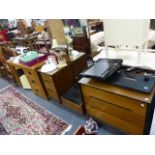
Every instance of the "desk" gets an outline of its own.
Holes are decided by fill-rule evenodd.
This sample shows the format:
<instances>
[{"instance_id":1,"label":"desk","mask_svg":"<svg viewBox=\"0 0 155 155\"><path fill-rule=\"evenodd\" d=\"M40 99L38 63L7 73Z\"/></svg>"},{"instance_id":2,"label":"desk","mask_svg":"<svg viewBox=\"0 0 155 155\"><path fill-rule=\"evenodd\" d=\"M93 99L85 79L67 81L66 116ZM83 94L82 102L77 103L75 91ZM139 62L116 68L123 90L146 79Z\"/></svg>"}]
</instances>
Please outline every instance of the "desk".
<instances>
[{"instance_id":1,"label":"desk","mask_svg":"<svg viewBox=\"0 0 155 155\"><path fill-rule=\"evenodd\" d=\"M19 63L13 63L12 61L8 60L7 62L9 66L11 69L12 73L16 79L17 83L21 86L20 78L18 77L20 77L18 72L19 70L23 72L26 76L31 86L32 90L35 94L44 98L47 99L47 96L44 90L44 87L40 79L40 76L37 70L45 63L43 62L41 62L34 65L30 67Z\"/></svg>"},{"instance_id":2,"label":"desk","mask_svg":"<svg viewBox=\"0 0 155 155\"><path fill-rule=\"evenodd\" d=\"M91 79L87 78L83 78L79 81L81 88L81 93L82 91L84 105L86 109L86 113L110 125L119 129L128 134L148 134L150 129L151 123L151 119L153 114L152 110L154 106L153 101L154 103L154 99L155 87L154 88L150 94L147 94L131 90L126 89L106 83L107 82L101 82Z\"/></svg>"}]
</instances>

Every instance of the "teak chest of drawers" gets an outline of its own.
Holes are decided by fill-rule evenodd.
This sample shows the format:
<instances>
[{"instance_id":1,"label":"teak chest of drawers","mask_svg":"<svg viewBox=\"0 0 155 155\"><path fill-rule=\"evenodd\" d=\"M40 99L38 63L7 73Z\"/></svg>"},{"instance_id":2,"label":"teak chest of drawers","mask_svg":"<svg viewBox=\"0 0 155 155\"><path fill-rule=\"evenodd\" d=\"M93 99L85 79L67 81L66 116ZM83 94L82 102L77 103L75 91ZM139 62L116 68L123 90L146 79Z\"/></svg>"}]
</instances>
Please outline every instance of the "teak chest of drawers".
<instances>
[{"instance_id":1,"label":"teak chest of drawers","mask_svg":"<svg viewBox=\"0 0 155 155\"><path fill-rule=\"evenodd\" d=\"M150 124L149 123L150 116L149 115L150 109L152 105L155 89L150 93L152 94L147 94L126 89L103 82L101 82L87 78L84 78L79 81L81 88L81 89L83 96L83 100L86 111L90 116L93 116L99 120L119 129L124 132L130 134L145 134L145 131L150 129L149 128Z\"/></svg>"}]
</instances>

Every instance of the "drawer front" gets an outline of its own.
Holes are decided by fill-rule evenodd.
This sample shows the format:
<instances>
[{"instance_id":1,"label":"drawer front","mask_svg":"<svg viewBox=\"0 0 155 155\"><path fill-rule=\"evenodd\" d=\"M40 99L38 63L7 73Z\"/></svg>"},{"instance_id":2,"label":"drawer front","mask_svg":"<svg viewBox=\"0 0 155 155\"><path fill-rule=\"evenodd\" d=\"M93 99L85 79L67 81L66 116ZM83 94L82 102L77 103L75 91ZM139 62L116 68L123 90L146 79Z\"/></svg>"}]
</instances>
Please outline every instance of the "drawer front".
<instances>
[{"instance_id":1,"label":"drawer front","mask_svg":"<svg viewBox=\"0 0 155 155\"><path fill-rule=\"evenodd\" d=\"M41 83L39 78L37 74L33 69L33 71L31 70L24 70L24 72L26 76L27 77L32 89L34 93L38 95L43 97L43 98L47 99L47 96Z\"/></svg>"},{"instance_id":2,"label":"drawer front","mask_svg":"<svg viewBox=\"0 0 155 155\"><path fill-rule=\"evenodd\" d=\"M43 80L44 86L45 84L46 89L49 88L53 90L53 91L57 91L56 90L52 77L50 75L42 74L41 75L41 76Z\"/></svg>"},{"instance_id":3,"label":"drawer front","mask_svg":"<svg viewBox=\"0 0 155 155\"><path fill-rule=\"evenodd\" d=\"M41 88L41 84L39 79L33 76L31 77L27 77L29 82L31 86L31 87L40 86Z\"/></svg>"},{"instance_id":4,"label":"drawer front","mask_svg":"<svg viewBox=\"0 0 155 155\"><path fill-rule=\"evenodd\" d=\"M113 115L108 114L99 110L93 109L95 108L87 107L87 109L86 109L88 114L92 116L93 116L101 121L102 121L112 126L120 129L125 132L129 134L143 134L143 130L145 129L138 127L140 126L135 125L131 123L118 118L113 116Z\"/></svg>"},{"instance_id":5,"label":"drawer front","mask_svg":"<svg viewBox=\"0 0 155 155\"><path fill-rule=\"evenodd\" d=\"M35 79L33 78L37 79L38 78L37 73L35 73L34 69L33 71L31 70L24 70L24 72L28 78L32 78Z\"/></svg>"},{"instance_id":6,"label":"drawer front","mask_svg":"<svg viewBox=\"0 0 155 155\"><path fill-rule=\"evenodd\" d=\"M104 113L106 113L112 116L120 119L128 123L130 123L136 126L138 126L143 129L144 127L145 118L144 116L140 116L133 113L130 109L124 108L121 107L111 103L103 101L103 100L98 99L94 97L85 97L84 95L84 100L86 104L86 108L92 108Z\"/></svg>"},{"instance_id":7,"label":"drawer front","mask_svg":"<svg viewBox=\"0 0 155 155\"><path fill-rule=\"evenodd\" d=\"M53 83L53 81L47 82L48 81L43 81L46 89L48 89L48 88L56 92L56 89Z\"/></svg>"},{"instance_id":8,"label":"drawer front","mask_svg":"<svg viewBox=\"0 0 155 155\"><path fill-rule=\"evenodd\" d=\"M49 75L47 75L43 73L41 73L41 76L43 80L47 82L51 82L52 81L52 77Z\"/></svg>"},{"instance_id":9,"label":"drawer front","mask_svg":"<svg viewBox=\"0 0 155 155\"><path fill-rule=\"evenodd\" d=\"M106 102L108 102L121 107L124 108L128 109L133 113L139 115L143 117L145 117L147 108L147 104L144 103L130 98L124 97L120 95L112 94L108 92L103 91L101 90L86 86L82 85L82 91L84 96L89 97L93 97L93 96L97 98L97 99L104 100Z\"/></svg>"},{"instance_id":10,"label":"drawer front","mask_svg":"<svg viewBox=\"0 0 155 155\"><path fill-rule=\"evenodd\" d=\"M57 101L60 102L60 100L56 92L55 92L49 88L46 89L48 96Z\"/></svg>"},{"instance_id":11,"label":"drawer front","mask_svg":"<svg viewBox=\"0 0 155 155\"><path fill-rule=\"evenodd\" d=\"M33 91L36 95L41 96L46 99L47 99L47 97L44 90L43 91L42 87L36 86L32 88Z\"/></svg>"}]
</instances>

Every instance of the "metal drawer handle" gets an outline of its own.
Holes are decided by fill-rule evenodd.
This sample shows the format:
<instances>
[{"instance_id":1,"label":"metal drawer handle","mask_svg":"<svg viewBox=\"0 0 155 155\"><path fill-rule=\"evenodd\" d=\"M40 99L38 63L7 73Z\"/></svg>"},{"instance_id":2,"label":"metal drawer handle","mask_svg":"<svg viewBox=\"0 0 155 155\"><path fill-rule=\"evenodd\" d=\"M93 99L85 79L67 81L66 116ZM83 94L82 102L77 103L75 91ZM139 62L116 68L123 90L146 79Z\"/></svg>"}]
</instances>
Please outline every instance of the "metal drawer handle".
<instances>
[{"instance_id":1,"label":"metal drawer handle","mask_svg":"<svg viewBox=\"0 0 155 155\"><path fill-rule=\"evenodd\" d=\"M33 81L32 79L32 83L35 83L34 79Z\"/></svg>"}]
</instances>

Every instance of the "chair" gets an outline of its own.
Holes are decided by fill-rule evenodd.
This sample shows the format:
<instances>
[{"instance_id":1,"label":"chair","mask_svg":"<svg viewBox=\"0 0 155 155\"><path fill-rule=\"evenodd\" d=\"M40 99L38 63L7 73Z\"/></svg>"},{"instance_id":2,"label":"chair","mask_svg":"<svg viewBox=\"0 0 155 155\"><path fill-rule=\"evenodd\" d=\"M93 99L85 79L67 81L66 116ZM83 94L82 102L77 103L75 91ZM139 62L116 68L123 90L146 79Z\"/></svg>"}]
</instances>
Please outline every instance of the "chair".
<instances>
[{"instance_id":1,"label":"chair","mask_svg":"<svg viewBox=\"0 0 155 155\"><path fill-rule=\"evenodd\" d=\"M11 57L14 56L16 56L16 52L11 49L4 47L0 47L0 72L1 76L6 78L10 80L8 81L13 80L11 81L15 82L15 79L13 74L9 66L6 61Z\"/></svg>"}]
</instances>

